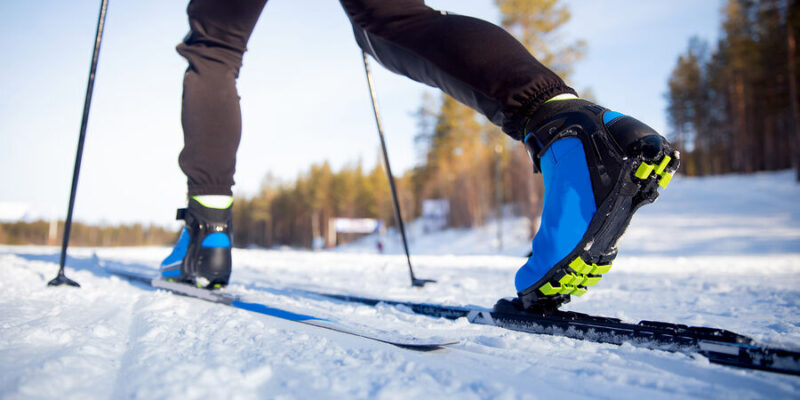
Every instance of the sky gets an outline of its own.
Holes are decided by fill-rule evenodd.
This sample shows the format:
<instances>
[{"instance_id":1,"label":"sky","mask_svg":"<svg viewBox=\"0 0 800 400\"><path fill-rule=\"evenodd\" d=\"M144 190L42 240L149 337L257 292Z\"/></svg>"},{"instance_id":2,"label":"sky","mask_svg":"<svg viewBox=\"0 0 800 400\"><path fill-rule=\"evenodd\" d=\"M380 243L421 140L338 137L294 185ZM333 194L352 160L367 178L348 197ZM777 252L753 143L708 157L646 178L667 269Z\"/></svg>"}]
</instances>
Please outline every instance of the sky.
<instances>
[{"instance_id":1,"label":"sky","mask_svg":"<svg viewBox=\"0 0 800 400\"><path fill-rule=\"evenodd\" d=\"M235 193L242 195L256 194L267 172L288 182L314 164L327 160L336 168L361 161L369 169L378 161L379 145L359 50L344 12L334 0L270 0L251 37L238 83L243 116L243 135L238 154ZM172 223L175 208L185 205L185 180L176 160L182 147L180 112L182 76L187 64L174 50L188 30L185 12L187 2L147 0L127 1L110 0L94 91L74 216L76 220L93 223ZM65 218L100 0L0 1L0 131L0 219ZM662 132L667 132L664 95L668 76L692 35L714 43L718 35L720 0L643 1L639 0L565 0L573 16L560 35L565 43L578 39L587 41L587 54L576 66L569 84L579 90L590 88L599 104L635 116ZM420 161L412 138L418 133L414 113L420 106L423 93L438 94L433 89L386 71L373 61L372 68L392 166L398 175ZM428 0L431 7L498 22L499 14L491 0Z\"/></svg>"}]
</instances>

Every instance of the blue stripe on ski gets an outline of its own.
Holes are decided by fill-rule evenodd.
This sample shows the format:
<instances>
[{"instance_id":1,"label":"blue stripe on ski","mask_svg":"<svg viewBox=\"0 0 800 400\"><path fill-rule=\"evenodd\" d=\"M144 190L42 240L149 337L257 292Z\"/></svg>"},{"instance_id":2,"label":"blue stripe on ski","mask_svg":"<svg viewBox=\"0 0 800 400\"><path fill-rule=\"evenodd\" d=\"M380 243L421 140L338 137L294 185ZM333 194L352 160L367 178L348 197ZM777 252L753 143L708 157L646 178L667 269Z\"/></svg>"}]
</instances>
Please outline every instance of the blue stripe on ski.
<instances>
[{"instance_id":1,"label":"blue stripe on ski","mask_svg":"<svg viewBox=\"0 0 800 400\"><path fill-rule=\"evenodd\" d=\"M108 273L126 278L135 281L142 282L155 289L163 289L179 295L189 296L196 299L208 301L270 316L334 331L345 334L385 343L404 348L421 351L428 351L458 343L458 340L447 340L432 338L420 338L410 337L382 329L358 324L354 326L334 320L296 313L268 306L264 304L244 302L231 294L196 287L191 285L163 280L153 276L153 272L150 268L133 267L127 264L119 263L103 263L95 256L96 264Z\"/></svg>"},{"instance_id":2,"label":"blue stripe on ski","mask_svg":"<svg viewBox=\"0 0 800 400\"><path fill-rule=\"evenodd\" d=\"M300 314L291 312L266 306L267 305L256 303L250 303L236 300L232 302L232 306L246 310L276 317L293 321L311 321L309 320L330 321L326 319L302 314Z\"/></svg>"}]
</instances>

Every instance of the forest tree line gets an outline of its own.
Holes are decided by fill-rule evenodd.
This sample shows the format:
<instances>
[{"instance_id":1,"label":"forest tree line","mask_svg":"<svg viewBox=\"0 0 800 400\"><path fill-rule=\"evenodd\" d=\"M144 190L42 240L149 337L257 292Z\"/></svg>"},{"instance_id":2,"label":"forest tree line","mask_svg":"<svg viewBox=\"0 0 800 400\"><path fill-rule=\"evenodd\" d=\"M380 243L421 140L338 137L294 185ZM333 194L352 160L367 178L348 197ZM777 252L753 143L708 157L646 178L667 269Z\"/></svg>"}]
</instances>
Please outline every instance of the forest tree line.
<instances>
[{"instance_id":1,"label":"forest tree line","mask_svg":"<svg viewBox=\"0 0 800 400\"><path fill-rule=\"evenodd\" d=\"M158 225L126 224L113 226L103 225L93 225L73 221L70 238L70 245L95 247L102 246L129 246L152 245L163 245L173 242L177 239L177 233L171 229L166 229ZM46 221L40 220L31 222L0 222L0 243L14 245L59 245L63 242L64 221Z\"/></svg>"},{"instance_id":2,"label":"forest tree line","mask_svg":"<svg viewBox=\"0 0 800 400\"><path fill-rule=\"evenodd\" d=\"M698 175L782 169L795 164L800 179L800 115L796 41L800 27L798 0L725 0L722 9L721 35L713 49L700 39L692 39L685 54L681 54L668 81L668 116L671 132L666 132L682 152L682 174ZM420 153L421 165L396 177L403 216L409 221L419 216L424 199L447 199L450 206L448 227L477 227L496 217L503 208L535 221L540 214L544 192L540 174L531 174L532 164L520 143L514 141L480 115L446 95L427 96L417 112L418 130L415 140ZM314 238L324 236L333 217L378 218L387 226L395 225L391 196L383 165L379 162L369 170L359 162L334 171L327 162L314 165L290 182L281 182L268 175L257 195L236 197L234 204L234 244L238 246L280 246L311 247ZM495 0L503 18L501 24L538 58L568 81L572 66L586 50L581 40L555 48L549 47L559 28L570 19L570 12L559 0ZM177 234L154 226L97 227L78 224L73 229L71 244L92 246L113 245L171 244ZM44 222L0 224L0 243L60 244L61 224L54 239L51 224ZM592 98L588 89L581 89L582 97Z\"/></svg>"},{"instance_id":3,"label":"forest tree line","mask_svg":"<svg viewBox=\"0 0 800 400\"><path fill-rule=\"evenodd\" d=\"M723 5L719 40L713 47L699 38L692 38L685 53L680 56L668 82L668 118L672 130L671 138L682 151L682 173L689 175L702 175L734 172L746 173L795 167L800 181L800 111L798 87L800 57L797 51L797 41L800 34L800 0L727 0Z\"/></svg>"}]
</instances>

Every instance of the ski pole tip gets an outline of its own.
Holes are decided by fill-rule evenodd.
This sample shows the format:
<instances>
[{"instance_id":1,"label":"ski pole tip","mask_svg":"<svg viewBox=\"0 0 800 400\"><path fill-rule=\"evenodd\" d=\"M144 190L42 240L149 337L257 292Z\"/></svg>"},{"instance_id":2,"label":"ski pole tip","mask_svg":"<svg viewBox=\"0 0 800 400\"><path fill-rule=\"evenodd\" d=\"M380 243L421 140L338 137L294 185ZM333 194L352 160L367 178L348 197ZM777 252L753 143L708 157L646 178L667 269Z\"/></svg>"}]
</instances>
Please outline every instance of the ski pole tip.
<instances>
[{"instance_id":1,"label":"ski pole tip","mask_svg":"<svg viewBox=\"0 0 800 400\"><path fill-rule=\"evenodd\" d=\"M411 284L412 282L412 287L423 287L428 283L435 283L438 281L431 279L423 279L413 278Z\"/></svg>"},{"instance_id":2,"label":"ski pole tip","mask_svg":"<svg viewBox=\"0 0 800 400\"><path fill-rule=\"evenodd\" d=\"M48 282L48 286L57 286L66 285L79 288L80 286L77 282L68 278L63 274L59 274L59 275L50 281Z\"/></svg>"}]
</instances>

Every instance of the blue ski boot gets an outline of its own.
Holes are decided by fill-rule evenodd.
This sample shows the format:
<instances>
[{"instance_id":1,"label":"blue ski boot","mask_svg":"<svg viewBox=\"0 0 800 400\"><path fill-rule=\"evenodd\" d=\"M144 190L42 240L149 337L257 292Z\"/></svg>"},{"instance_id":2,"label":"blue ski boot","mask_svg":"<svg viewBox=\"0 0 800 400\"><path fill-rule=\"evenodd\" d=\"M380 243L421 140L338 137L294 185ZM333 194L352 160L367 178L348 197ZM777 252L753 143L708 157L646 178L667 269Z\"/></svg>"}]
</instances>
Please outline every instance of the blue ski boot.
<instances>
[{"instance_id":1,"label":"blue ski boot","mask_svg":"<svg viewBox=\"0 0 800 400\"><path fill-rule=\"evenodd\" d=\"M171 254L163 260L160 270L162 279L179 282L183 282L206 288L217 288L227 285L231 272L231 263L232 202L224 208L207 207L198 201L195 196L189 199L188 208L178 210L177 219L185 221L185 225L178 240Z\"/></svg>"},{"instance_id":2,"label":"blue ski boot","mask_svg":"<svg viewBox=\"0 0 800 400\"><path fill-rule=\"evenodd\" d=\"M524 144L534 163L534 172L542 171L545 190L544 204L540 228L532 242L532 255L516 274L515 283L519 300L514 302L523 310L538 312L553 310L570 300L570 296L581 296L608 272L617 253L617 241L625 231L635 210L656 200L659 188L665 188L679 165L679 153L658 133L638 120L579 99L548 101L533 116L529 122Z\"/></svg>"}]
</instances>

